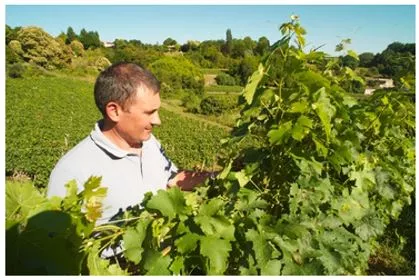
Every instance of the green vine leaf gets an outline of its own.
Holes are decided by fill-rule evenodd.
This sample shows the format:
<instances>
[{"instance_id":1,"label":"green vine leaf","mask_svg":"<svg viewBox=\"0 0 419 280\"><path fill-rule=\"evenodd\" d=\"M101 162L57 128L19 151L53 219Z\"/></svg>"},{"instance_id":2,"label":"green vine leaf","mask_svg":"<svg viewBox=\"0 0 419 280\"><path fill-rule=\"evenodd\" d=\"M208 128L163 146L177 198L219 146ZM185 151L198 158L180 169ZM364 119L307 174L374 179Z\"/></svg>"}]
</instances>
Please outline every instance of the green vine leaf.
<instances>
[{"instance_id":1,"label":"green vine leaf","mask_svg":"<svg viewBox=\"0 0 419 280\"><path fill-rule=\"evenodd\" d=\"M177 248L177 249L181 254L185 254L190 252L194 250L197 246L198 240L199 242L200 237L198 234L192 233L188 233L184 235L177 239L176 238L175 244Z\"/></svg>"},{"instance_id":2,"label":"green vine leaf","mask_svg":"<svg viewBox=\"0 0 419 280\"><path fill-rule=\"evenodd\" d=\"M261 63L260 63L257 70L253 73L243 91L243 95L248 105L252 104L254 95L257 87L262 79L265 73L265 69L263 64Z\"/></svg>"},{"instance_id":3,"label":"green vine leaf","mask_svg":"<svg viewBox=\"0 0 419 280\"><path fill-rule=\"evenodd\" d=\"M330 103L330 100L326 93L324 88L320 88L315 94L316 95L318 94L319 96L316 102L312 104L312 108L315 110L321 121L327 138L327 142L331 141L330 140L331 126L331 120L332 118L335 114L336 110L334 106Z\"/></svg>"},{"instance_id":4,"label":"green vine leaf","mask_svg":"<svg viewBox=\"0 0 419 280\"><path fill-rule=\"evenodd\" d=\"M169 217L169 219L173 219L178 215L183 214L185 211L186 204L184 196L179 187L173 187L167 190L159 190L156 195L152 196L152 197L148 202L146 206L150 209L154 209L159 211L163 216Z\"/></svg>"},{"instance_id":5,"label":"green vine leaf","mask_svg":"<svg viewBox=\"0 0 419 280\"><path fill-rule=\"evenodd\" d=\"M148 250L145 255L144 262L144 267L147 271L148 272L144 275L171 275L169 268L171 261L172 261L169 255L163 255L159 252L152 250Z\"/></svg>"},{"instance_id":6,"label":"green vine leaf","mask_svg":"<svg viewBox=\"0 0 419 280\"><path fill-rule=\"evenodd\" d=\"M110 265L110 261L102 258L100 257L99 248L100 244L99 243L95 243L89 250L87 260L87 266L89 270L89 274L91 275L100 276L107 276L111 275L116 276L129 275L127 271L123 270L116 264L114 264Z\"/></svg>"},{"instance_id":7,"label":"green vine leaf","mask_svg":"<svg viewBox=\"0 0 419 280\"><path fill-rule=\"evenodd\" d=\"M207 271L208 275L222 275L225 271L227 267L227 261L229 254L231 250L231 243L227 240L220 239L216 237L210 236L205 236L200 239L200 253L204 256L208 258Z\"/></svg>"},{"instance_id":8,"label":"green vine leaf","mask_svg":"<svg viewBox=\"0 0 419 280\"><path fill-rule=\"evenodd\" d=\"M135 228L128 228L124 234L123 237L124 256L129 260L137 264L141 261L144 249L142 244L147 235L147 230L150 220L140 220Z\"/></svg>"},{"instance_id":9,"label":"green vine leaf","mask_svg":"<svg viewBox=\"0 0 419 280\"><path fill-rule=\"evenodd\" d=\"M307 117L303 115L298 118L296 123L295 124L292 129L292 136L295 140L300 141L310 132L310 130L313 126L313 121Z\"/></svg>"},{"instance_id":10,"label":"green vine leaf","mask_svg":"<svg viewBox=\"0 0 419 280\"><path fill-rule=\"evenodd\" d=\"M276 129L272 129L268 132L269 142L274 145L276 144L280 144L288 138L291 132L292 126L292 121L287 121L289 122L283 123Z\"/></svg>"},{"instance_id":11,"label":"green vine leaf","mask_svg":"<svg viewBox=\"0 0 419 280\"><path fill-rule=\"evenodd\" d=\"M92 176L84 183L84 189L82 194L84 198L84 202L83 206L86 211L85 215L87 220L91 222L94 222L102 216L103 209L102 208L102 201L106 196L107 192L107 188L101 186L101 177ZM71 193L73 192L69 187L68 191Z\"/></svg>"}]
</instances>

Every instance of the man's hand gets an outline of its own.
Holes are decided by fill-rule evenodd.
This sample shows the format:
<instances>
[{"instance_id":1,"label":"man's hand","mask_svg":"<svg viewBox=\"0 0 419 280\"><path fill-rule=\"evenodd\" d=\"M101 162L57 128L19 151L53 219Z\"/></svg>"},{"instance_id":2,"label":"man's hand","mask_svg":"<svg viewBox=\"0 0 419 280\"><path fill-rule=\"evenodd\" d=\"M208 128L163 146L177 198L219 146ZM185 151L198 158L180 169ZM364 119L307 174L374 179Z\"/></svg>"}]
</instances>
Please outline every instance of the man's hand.
<instances>
[{"instance_id":1,"label":"man's hand","mask_svg":"<svg viewBox=\"0 0 419 280\"><path fill-rule=\"evenodd\" d=\"M195 186L200 184L204 182L207 178L213 177L217 174L214 172L202 172L194 171L185 170L181 171L174 177L168 182L168 187L179 186L182 190L187 191L191 191Z\"/></svg>"}]
</instances>

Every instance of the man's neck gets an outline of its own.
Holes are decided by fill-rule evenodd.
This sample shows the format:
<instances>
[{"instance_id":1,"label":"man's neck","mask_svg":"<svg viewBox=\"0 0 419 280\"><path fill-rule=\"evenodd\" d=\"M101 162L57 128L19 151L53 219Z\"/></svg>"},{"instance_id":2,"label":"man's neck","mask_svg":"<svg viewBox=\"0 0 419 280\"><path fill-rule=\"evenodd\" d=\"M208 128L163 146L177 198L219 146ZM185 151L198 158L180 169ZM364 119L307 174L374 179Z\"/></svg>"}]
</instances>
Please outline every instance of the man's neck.
<instances>
[{"instance_id":1,"label":"man's neck","mask_svg":"<svg viewBox=\"0 0 419 280\"><path fill-rule=\"evenodd\" d=\"M105 137L121 149L129 152L134 153L141 155L142 143L129 144L118 132L113 124L110 124L105 121L104 120L101 124L100 129Z\"/></svg>"}]
</instances>

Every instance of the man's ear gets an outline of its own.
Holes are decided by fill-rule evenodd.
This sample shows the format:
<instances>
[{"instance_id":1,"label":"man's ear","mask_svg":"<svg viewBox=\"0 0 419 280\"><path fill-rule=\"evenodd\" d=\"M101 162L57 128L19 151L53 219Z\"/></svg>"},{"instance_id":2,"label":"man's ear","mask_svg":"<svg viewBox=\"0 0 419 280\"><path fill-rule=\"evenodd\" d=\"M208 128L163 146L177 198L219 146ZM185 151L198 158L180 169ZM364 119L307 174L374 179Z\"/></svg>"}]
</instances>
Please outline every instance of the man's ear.
<instances>
[{"instance_id":1,"label":"man's ear","mask_svg":"<svg viewBox=\"0 0 419 280\"><path fill-rule=\"evenodd\" d=\"M118 122L120 117L120 112L121 114L122 110L121 106L114 102L108 102L105 108L108 118L114 122Z\"/></svg>"}]
</instances>

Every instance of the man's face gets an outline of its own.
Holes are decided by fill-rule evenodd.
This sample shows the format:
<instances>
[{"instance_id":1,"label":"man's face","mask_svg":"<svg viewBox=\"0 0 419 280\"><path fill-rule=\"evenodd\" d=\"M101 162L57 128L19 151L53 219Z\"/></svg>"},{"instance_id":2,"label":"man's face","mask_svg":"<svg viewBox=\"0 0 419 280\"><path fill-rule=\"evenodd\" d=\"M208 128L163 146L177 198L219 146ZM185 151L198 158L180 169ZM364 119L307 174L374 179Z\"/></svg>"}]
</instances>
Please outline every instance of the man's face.
<instances>
[{"instance_id":1,"label":"man's face","mask_svg":"<svg viewBox=\"0 0 419 280\"><path fill-rule=\"evenodd\" d=\"M125 108L125 110L121 112L120 119L118 123L118 127L119 133L131 147L138 147L138 144L150 138L153 126L158 125L161 123L158 112L161 104L160 99L160 95L145 87L137 87L137 94L132 103Z\"/></svg>"}]
</instances>

